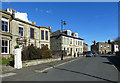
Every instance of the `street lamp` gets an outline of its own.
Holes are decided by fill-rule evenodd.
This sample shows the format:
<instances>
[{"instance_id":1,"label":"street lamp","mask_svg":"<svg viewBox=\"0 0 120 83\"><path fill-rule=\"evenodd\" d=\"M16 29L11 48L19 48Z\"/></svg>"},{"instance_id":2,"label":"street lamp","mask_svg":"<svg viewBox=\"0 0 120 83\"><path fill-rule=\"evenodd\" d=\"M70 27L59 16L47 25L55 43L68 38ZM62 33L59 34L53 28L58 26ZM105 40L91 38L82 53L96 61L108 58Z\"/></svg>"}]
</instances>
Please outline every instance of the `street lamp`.
<instances>
[{"instance_id":1,"label":"street lamp","mask_svg":"<svg viewBox=\"0 0 120 83\"><path fill-rule=\"evenodd\" d=\"M63 25L66 25L66 22L62 20L61 21L61 30L63 33Z\"/></svg>"},{"instance_id":2,"label":"street lamp","mask_svg":"<svg viewBox=\"0 0 120 83\"><path fill-rule=\"evenodd\" d=\"M66 22L62 20L61 21L61 34L63 31L63 25L66 25ZM61 47L62 53L61 60L63 60L63 55L62 44L62 39L61 41Z\"/></svg>"}]
</instances>

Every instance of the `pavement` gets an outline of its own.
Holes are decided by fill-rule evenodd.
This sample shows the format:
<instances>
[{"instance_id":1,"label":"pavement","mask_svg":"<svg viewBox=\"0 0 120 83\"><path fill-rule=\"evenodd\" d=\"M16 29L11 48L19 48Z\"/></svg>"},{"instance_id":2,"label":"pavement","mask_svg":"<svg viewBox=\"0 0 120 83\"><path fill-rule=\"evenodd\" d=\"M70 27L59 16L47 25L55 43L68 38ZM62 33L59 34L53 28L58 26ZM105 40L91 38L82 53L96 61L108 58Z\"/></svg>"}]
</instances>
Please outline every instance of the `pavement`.
<instances>
[{"instance_id":1,"label":"pavement","mask_svg":"<svg viewBox=\"0 0 120 83\"><path fill-rule=\"evenodd\" d=\"M28 82L33 81L87 81L87 82L89 81L111 83L117 83L119 78L118 71L112 63L108 58L109 57L79 57L81 58L66 59L68 60L59 61L48 63L38 65L34 66L32 66L20 69L21 70L15 70L11 72L3 72L3 75L2 80L5 81L30 81Z\"/></svg>"},{"instance_id":2,"label":"pavement","mask_svg":"<svg viewBox=\"0 0 120 83\"><path fill-rule=\"evenodd\" d=\"M22 72L24 69L24 71L33 70L36 68L37 71L37 68L42 70L46 68L51 67L58 64L62 64L68 62L72 60L76 59L78 58L68 58L70 59L65 59L60 61L56 61L47 63L39 64L40 65L35 65L27 67L25 67L21 69L17 69L10 66L9 66L4 67L3 65L3 69L7 70L5 71L4 72L3 70L2 75L4 74L14 72L12 73L17 72Z\"/></svg>"}]
</instances>

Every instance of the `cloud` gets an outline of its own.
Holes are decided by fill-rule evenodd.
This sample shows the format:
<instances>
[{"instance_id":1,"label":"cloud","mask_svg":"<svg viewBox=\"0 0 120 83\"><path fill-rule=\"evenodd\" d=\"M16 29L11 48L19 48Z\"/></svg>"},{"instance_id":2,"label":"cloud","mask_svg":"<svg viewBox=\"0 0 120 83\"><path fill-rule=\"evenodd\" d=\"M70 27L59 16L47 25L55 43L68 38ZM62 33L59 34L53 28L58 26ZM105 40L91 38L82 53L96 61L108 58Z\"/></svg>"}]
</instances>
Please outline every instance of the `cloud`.
<instances>
[{"instance_id":1,"label":"cloud","mask_svg":"<svg viewBox=\"0 0 120 83\"><path fill-rule=\"evenodd\" d=\"M39 10L39 12L44 14L46 14L44 13L49 14L53 12L50 10L41 10L43 9Z\"/></svg>"},{"instance_id":2,"label":"cloud","mask_svg":"<svg viewBox=\"0 0 120 83\"><path fill-rule=\"evenodd\" d=\"M18 12L16 13L15 14L15 18L18 18L22 20L27 22L32 23L32 22L28 20L28 14L26 13Z\"/></svg>"}]
</instances>

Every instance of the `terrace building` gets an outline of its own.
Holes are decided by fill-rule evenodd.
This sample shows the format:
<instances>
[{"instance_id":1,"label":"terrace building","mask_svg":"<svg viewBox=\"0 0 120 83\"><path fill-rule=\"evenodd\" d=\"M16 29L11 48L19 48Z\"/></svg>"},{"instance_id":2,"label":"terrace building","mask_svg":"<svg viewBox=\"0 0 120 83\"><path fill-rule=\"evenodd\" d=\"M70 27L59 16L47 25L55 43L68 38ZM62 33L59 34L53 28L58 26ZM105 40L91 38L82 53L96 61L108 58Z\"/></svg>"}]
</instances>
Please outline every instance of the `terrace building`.
<instances>
[{"instance_id":1,"label":"terrace building","mask_svg":"<svg viewBox=\"0 0 120 83\"><path fill-rule=\"evenodd\" d=\"M5 9L7 10L1 10L0 8L0 12L2 16L0 16L0 22L1 20L0 24L1 28L0 29L0 37L1 35L0 41L1 45L0 43L0 52L1 50L0 56L2 57L9 58L13 53L14 55L14 47L19 44L20 45L24 48L24 47L32 44L33 45L38 47L39 48L43 47L43 45L47 45L49 49L50 47L50 39L51 27L37 26L35 23L35 22L30 23L30 22L25 21L18 18L17 17L16 15L17 11L10 8Z\"/></svg>"},{"instance_id":2,"label":"terrace building","mask_svg":"<svg viewBox=\"0 0 120 83\"><path fill-rule=\"evenodd\" d=\"M50 38L51 38L50 42L51 46L50 44L51 47L50 47L52 51L57 52L53 54L57 55L55 54L59 55L63 55L61 54L63 50L64 51L64 55L67 55L76 56L76 57L83 53L83 39L82 39L78 37L78 33L71 33L71 30L64 30L62 31L58 30L54 32L53 31Z\"/></svg>"}]
</instances>

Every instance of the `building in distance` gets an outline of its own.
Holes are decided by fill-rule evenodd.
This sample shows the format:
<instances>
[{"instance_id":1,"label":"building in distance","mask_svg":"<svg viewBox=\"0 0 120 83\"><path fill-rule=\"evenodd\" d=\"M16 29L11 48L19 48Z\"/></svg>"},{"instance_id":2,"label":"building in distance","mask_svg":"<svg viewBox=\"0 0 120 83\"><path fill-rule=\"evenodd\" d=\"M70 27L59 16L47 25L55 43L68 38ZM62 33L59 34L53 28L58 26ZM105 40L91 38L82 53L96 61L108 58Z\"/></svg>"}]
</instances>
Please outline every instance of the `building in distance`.
<instances>
[{"instance_id":1,"label":"building in distance","mask_svg":"<svg viewBox=\"0 0 120 83\"><path fill-rule=\"evenodd\" d=\"M91 51L95 52L99 52L101 54L106 54L112 51L112 49L111 44L110 44L107 42L97 42L97 44L95 40L93 45L91 45Z\"/></svg>"},{"instance_id":2,"label":"building in distance","mask_svg":"<svg viewBox=\"0 0 120 83\"><path fill-rule=\"evenodd\" d=\"M78 56L83 53L83 39L82 39L78 37L78 33L72 33L72 31L70 30L64 30L62 31L58 30L54 32L52 32L50 39L51 37L50 42L51 47L50 47L53 52L54 50L54 53L52 54L56 55L60 55L61 56L64 50L64 55L69 55L77 57Z\"/></svg>"},{"instance_id":3,"label":"building in distance","mask_svg":"<svg viewBox=\"0 0 120 83\"><path fill-rule=\"evenodd\" d=\"M88 50L88 44L84 43L83 44L83 52L87 52Z\"/></svg>"}]
</instances>

